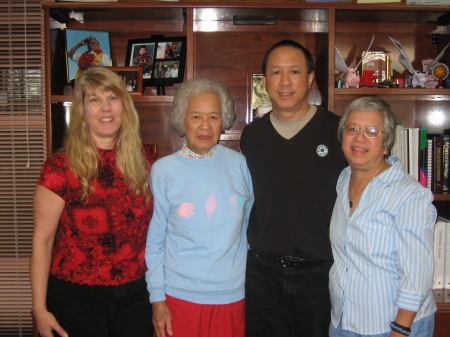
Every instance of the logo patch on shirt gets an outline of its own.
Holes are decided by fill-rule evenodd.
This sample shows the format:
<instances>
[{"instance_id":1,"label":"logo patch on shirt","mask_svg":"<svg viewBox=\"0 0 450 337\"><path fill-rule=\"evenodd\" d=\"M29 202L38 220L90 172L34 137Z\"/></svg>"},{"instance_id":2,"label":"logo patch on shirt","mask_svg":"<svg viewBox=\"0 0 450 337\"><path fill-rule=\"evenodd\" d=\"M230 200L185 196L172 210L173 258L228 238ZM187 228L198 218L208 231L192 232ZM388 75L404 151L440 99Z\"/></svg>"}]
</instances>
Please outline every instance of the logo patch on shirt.
<instances>
[{"instance_id":1,"label":"logo patch on shirt","mask_svg":"<svg viewBox=\"0 0 450 337\"><path fill-rule=\"evenodd\" d=\"M326 145L320 144L322 145L319 145L316 149L316 153L321 157L325 157L328 153L328 149Z\"/></svg>"}]
</instances>

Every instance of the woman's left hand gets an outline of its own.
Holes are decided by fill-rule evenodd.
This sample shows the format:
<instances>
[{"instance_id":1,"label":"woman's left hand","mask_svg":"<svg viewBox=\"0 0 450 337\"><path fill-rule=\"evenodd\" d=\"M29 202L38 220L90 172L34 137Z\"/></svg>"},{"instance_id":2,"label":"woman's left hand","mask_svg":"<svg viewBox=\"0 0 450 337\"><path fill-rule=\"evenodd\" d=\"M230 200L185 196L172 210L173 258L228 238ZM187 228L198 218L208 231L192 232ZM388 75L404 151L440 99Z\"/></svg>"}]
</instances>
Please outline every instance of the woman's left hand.
<instances>
[{"instance_id":1,"label":"woman's left hand","mask_svg":"<svg viewBox=\"0 0 450 337\"><path fill-rule=\"evenodd\" d=\"M152 305L153 317L152 319L155 331L157 337L167 337L166 333L171 336L173 335L173 331L171 321L172 323L172 317L170 311L167 305L166 301L161 301L157 302L153 302Z\"/></svg>"}]
</instances>

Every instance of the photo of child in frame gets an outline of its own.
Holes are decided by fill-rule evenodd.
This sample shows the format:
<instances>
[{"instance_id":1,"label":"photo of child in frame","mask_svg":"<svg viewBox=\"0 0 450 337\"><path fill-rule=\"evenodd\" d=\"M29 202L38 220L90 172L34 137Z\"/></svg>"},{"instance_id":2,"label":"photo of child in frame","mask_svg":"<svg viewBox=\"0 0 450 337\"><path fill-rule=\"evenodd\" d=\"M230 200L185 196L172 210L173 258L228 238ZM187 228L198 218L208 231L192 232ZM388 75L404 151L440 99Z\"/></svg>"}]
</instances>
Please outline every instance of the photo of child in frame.
<instances>
[{"instance_id":1,"label":"photo of child in frame","mask_svg":"<svg viewBox=\"0 0 450 337\"><path fill-rule=\"evenodd\" d=\"M138 66L142 67L143 73L143 78L148 79L152 78L153 62L153 58L155 47L155 43L136 43L132 45L132 53L128 66Z\"/></svg>"}]
</instances>

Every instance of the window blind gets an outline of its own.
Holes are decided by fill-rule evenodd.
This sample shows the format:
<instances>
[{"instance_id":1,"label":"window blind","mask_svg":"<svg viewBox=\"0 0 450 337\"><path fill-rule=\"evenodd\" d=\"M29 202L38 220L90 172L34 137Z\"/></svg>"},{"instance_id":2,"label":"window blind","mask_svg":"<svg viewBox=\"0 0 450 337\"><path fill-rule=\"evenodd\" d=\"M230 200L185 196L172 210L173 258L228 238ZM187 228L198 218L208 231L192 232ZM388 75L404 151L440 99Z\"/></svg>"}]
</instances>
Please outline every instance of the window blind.
<instances>
[{"instance_id":1,"label":"window blind","mask_svg":"<svg viewBox=\"0 0 450 337\"><path fill-rule=\"evenodd\" d=\"M46 157L46 134L44 68L44 33L42 0L0 0L0 336L32 336L31 295L29 276L29 259L31 248L33 225L33 209L32 204L35 185L43 162Z\"/></svg>"}]
</instances>

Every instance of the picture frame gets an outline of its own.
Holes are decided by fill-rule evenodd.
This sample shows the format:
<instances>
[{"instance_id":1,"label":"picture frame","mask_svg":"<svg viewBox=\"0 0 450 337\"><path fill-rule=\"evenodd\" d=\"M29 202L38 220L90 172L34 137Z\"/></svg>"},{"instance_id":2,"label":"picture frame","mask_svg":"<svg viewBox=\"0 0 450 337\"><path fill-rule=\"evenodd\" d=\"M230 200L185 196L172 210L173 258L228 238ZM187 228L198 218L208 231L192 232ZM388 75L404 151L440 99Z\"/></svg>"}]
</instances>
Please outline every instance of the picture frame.
<instances>
[{"instance_id":1,"label":"picture frame","mask_svg":"<svg viewBox=\"0 0 450 337\"><path fill-rule=\"evenodd\" d=\"M135 66L140 66L142 69L142 75L144 80L148 80L151 79L152 75L156 42L149 39L134 39L128 41L127 54L125 65L130 67Z\"/></svg>"},{"instance_id":2,"label":"picture frame","mask_svg":"<svg viewBox=\"0 0 450 337\"><path fill-rule=\"evenodd\" d=\"M65 29L66 51L66 57L67 81L68 83L75 80L85 71L94 66L112 66L110 55L111 55L110 40L109 32L101 31L80 30L70 29Z\"/></svg>"},{"instance_id":3,"label":"picture frame","mask_svg":"<svg viewBox=\"0 0 450 337\"><path fill-rule=\"evenodd\" d=\"M146 39L133 39L128 41L127 55L125 64L128 66L134 66L140 63L143 68L145 67L144 62L140 62L139 57L142 61L147 57L142 53L145 46L146 48L146 53L151 56L150 72L143 72L143 80L144 86L153 86L160 87L171 86L175 83L183 82L184 78L186 53L186 37L171 37L157 36Z\"/></svg>"},{"instance_id":4,"label":"picture frame","mask_svg":"<svg viewBox=\"0 0 450 337\"><path fill-rule=\"evenodd\" d=\"M122 80L127 88L128 92L132 95L142 95L143 91L143 77L142 72L143 70L141 66L135 66L131 67L127 66L112 66L107 68L116 73Z\"/></svg>"},{"instance_id":5,"label":"picture frame","mask_svg":"<svg viewBox=\"0 0 450 337\"><path fill-rule=\"evenodd\" d=\"M263 75L260 73L252 73L251 76L251 99L250 106L249 110L250 114L247 119L249 123L250 122L256 119L262 117L266 113L272 110L272 104L269 96L264 86L262 79Z\"/></svg>"}]
</instances>

